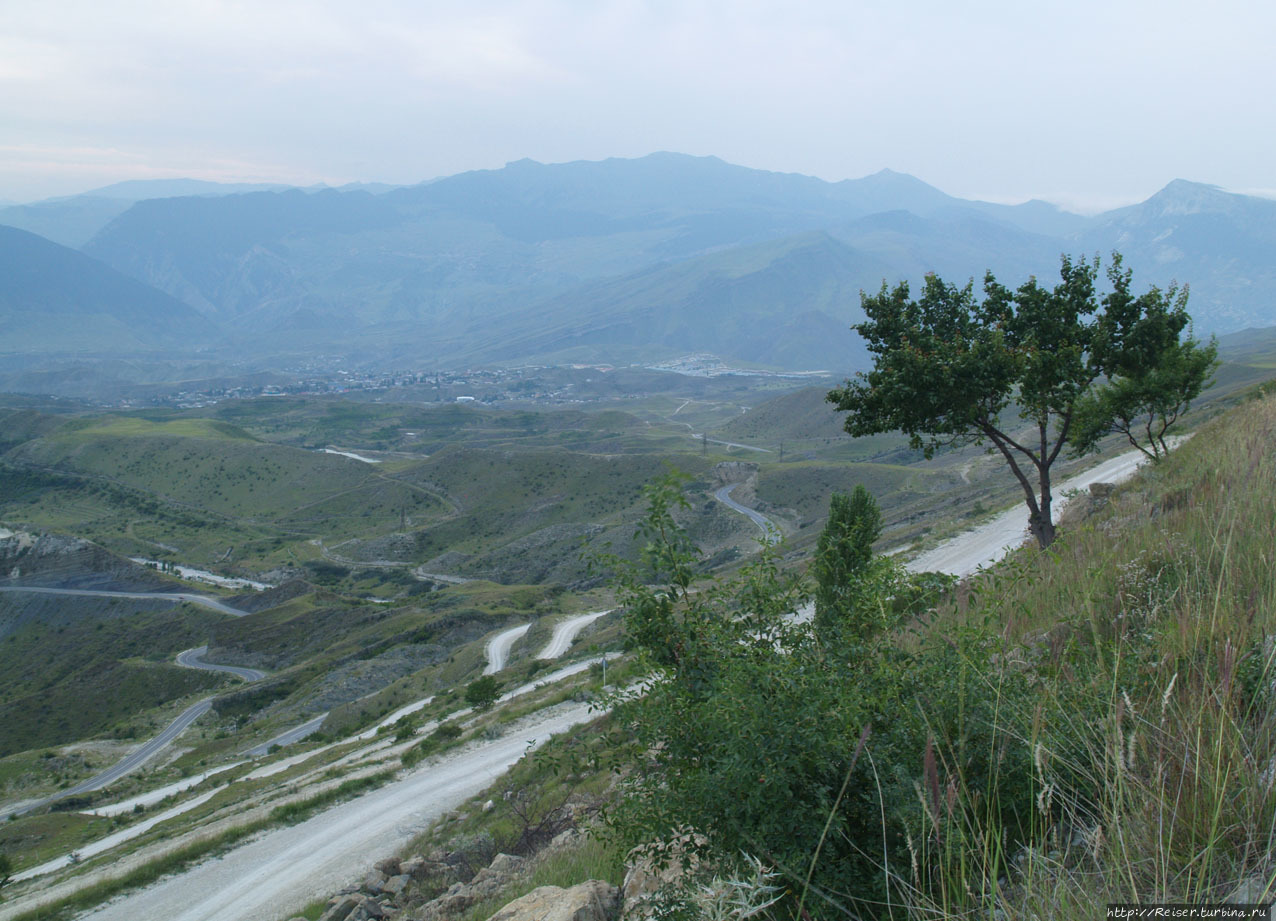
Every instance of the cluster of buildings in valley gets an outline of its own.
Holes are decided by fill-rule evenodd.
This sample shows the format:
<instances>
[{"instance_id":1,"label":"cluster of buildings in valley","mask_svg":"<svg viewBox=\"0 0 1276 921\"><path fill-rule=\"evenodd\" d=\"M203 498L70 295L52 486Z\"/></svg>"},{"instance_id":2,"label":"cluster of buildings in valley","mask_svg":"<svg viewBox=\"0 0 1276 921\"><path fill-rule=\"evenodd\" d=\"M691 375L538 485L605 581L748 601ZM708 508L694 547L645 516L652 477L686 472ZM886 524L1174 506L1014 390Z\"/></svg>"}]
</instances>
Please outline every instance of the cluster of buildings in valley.
<instances>
[{"instance_id":1,"label":"cluster of buildings in valley","mask_svg":"<svg viewBox=\"0 0 1276 921\"><path fill-rule=\"evenodd\" d=\"M241 376L226 376L196 383L184 382L167 391L162 385L147 386L145 394L135 394L113 402L117 407L168 406L200 408L231 400L293 395L352 395L354 399L405 402L558 405L591 403L587 396L600 377L618 369L608 364L531 365L518 367L453 370L401 370L377 371L344 369L334 362L309 364L268 372L246 372ZM713 354L698 353L665 362L635 365L634 369L699 377L744 376L798 380L826 376L825 371L778 371L732 367ZM611 391L610 400L638 395Z\"/></svg>"},{"instance_id":2,"label":"cluster of buildings in valley","mask_svg":"<svg viewBox=\"0 0 1276 921\"><path fill-rule=\"evenodd\" d=\"M573 365L566 368L536 366L438 371L389 371L379 372L308 367L283 369L269 375L270 381L253 380L267 375L246 375L241 379L226 378L197 387L165 392L158 390L144 397L134 397L118 400L116 405L123 407L166 405L184 408L199 408L231 400L276 396L362 394L364 399L374 394L385 394L388 399L416 402L456 403L494 403L515 402L553 404L584 401L570 397L571 380L550 380L563 377L549 372L591 370L603 373L613 369L605 365Z\"/></svg>"}]
</instances>

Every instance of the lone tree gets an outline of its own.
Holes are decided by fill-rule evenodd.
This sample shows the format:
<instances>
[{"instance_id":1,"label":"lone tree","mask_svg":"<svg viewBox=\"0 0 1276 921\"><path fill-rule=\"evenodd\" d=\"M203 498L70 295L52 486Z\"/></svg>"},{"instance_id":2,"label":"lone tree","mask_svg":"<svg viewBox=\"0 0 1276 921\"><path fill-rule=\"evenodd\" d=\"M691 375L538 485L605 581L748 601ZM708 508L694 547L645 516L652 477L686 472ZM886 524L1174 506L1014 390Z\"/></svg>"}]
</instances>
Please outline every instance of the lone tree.
<instances>
[{"instance_id":1,"label":"lone tree","mask_svg":"<svg viewBox=\"0 0 1276 921\"><path fill-rule=\"evenodd\" d=\"M496 677L491 675L485 675L470 682L466 687L463 698L478 712L482 713L492 708L499 698L500 694L500 683Z\"/></svg>"},{"instance_id":2,"label":"lone tree","mask_svg":"<svg viewBox=\"0 0 1276 921\"><path fill-rule=\"evenodd\" d=\"M845 431L856 436L901 430L930 458L938 448L990 442L1004 457L1025 493L1030 531L1043 549L1053 542L1051 468L1067 444L1077 456L1095 449L1100 438L1112 430L1121 432L1156 459L1166 451L1165 432L1200 392L1215 364L1215 348L1181 336L1191 321L1186 311L1187 287L1151 288L1138 298L1130 293L1131 273L1123 268L1120 255L1114 252L1107 276L1113 290L1101 296L1096 288L1100 262L1061 257L1060 283L1049 289L1032 278L1012 292L986 273L982 302L975 297L973 281L961 288L928 274L921 299L912 300L907 282L861 298L867 320L856 327L874 358L874 369L829 392L827 399L848 414ZM1140 428L1150 442L1146 448L1137 438Z\"/></svg>"}]
</instances>

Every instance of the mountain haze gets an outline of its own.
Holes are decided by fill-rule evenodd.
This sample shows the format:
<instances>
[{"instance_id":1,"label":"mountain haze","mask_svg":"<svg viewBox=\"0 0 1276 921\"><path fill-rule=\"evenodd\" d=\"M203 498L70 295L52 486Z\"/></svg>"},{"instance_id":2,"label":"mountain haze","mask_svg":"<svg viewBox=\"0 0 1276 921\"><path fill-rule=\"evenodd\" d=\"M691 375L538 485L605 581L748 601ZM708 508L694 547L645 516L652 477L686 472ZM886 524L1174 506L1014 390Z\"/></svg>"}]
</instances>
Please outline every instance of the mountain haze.
<instances>
[{"instance_id":1,"label":"mountain haze","mask_svg":"<svg viewBox=\"0 0 1276 921\"><path fill-rule=\"evenodd\" d=\"M812 177L748 169L713 158L660 153L637 159L547 164L526 160L407 187L244 191L217 195L199 183L123 184L99 194L200 193L136 201L97 194L38 206L48 234L73 239L112 208L124 205L84 242L83 251L137 281L183 302L224 333L232 354L271 362L318 353L375 366L389 363L447 367L507 361L662 361L694 351L711 351L726 360L779 368L848 370L862 365L863 354L848 326L858 318L858 292L936 272L953 281L979 280L988 268L1007 284L1056 277L1059 254L1124 253L1137 287L1188 280L1197 333L1276 324L1276 276L1269 257L1276 239L1276 202L1225 193L1213 187L1178 180L1140 205L1085 219L1039 201L1012 206L954 198L911 176L886 170L861 179L830 183Z\"/></svg>"},{"instance_id":2,"label":"mountain haze","mask_svg":"<svg viewBox=\"0 0 1276 921\"><path fill-rule=\"evenodd\" d=\"M21 230L0 225L0 351L54 353L81 352L105 355L167 349L189 350L213 344L222 338L215 326L182 301L130 278L83 254Z\"/></svg>"}]
</instances>

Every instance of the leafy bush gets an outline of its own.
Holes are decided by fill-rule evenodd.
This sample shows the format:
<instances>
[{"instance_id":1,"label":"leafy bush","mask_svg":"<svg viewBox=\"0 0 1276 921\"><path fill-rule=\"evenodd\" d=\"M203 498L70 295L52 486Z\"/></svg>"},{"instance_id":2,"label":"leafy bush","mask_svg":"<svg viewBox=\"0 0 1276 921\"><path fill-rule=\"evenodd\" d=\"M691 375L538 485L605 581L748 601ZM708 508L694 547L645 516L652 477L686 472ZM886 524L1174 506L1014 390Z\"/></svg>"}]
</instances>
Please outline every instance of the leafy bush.
<instances>
[{"instance_id":1,"label":"leafy bush","mask_svg":"<svg viewBox=\"0 0 1276 921\"><path fill-rule=\"evenodd\" d=\"M501 684L494 675L485 675L467 684L464 695L467 703L480 713L491 709L500 696Z\"/></svg>"},{"instance_id":2,"label":"leafy bush","mask_svg":"<svg viewBox=\"0 0 1276 921\"><path fill-rule=\"evenodd\" d=\"M804 598L795 578L779 569L773 547L733 580L691 590L696 554L672 517L682 497L677 479L662 480L650 488L643 560L620 569L627 630L656 676L645 696L623 703L621 722L634 728L631 755L638 763L626 795L610 816L611 827L625 845L646 845L659 859L675 859L659 842L686 840L688 829L700 833L690 851L728 863L742 852L760 855L783 875L813 917L841 915L850 906L867 915L903 889L926 888L950 866L988 860L966 841L971 823L993 823L1017 842L1032 834L1037 786L1023 719L1030 713L1028 683L992 632L968 627L933 638L894 630L892 599L879 597L873 631L865 631L862 617L831 621L820 640L789 616ZM908 583L887 564L875 562L890 584ZM663 587L649 587L661 575Z\"/></svg>"},{"instance_id":3,"label":"leafy bush","mask_svg":"<svg viewBox=\"0 0 1276 921\"><path fill-rule=\"evenodd\" d=\"M444 723L436 728L433 732L419 743L406 751L401 757L401 763L406 767L412 767L429 755L440 750L449 743L453 742L460 738L463 733L461 727L453 723Z\"/></svg>"}]
</instances>

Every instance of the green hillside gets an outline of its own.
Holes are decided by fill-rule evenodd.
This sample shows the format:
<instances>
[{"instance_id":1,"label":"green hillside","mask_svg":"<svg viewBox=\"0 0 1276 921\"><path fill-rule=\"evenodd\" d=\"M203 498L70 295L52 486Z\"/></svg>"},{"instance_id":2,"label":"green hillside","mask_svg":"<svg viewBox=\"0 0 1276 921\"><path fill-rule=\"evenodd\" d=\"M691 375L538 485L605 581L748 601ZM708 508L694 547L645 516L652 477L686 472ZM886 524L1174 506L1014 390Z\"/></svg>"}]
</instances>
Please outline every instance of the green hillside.
<instances>
[{"instance_id":1,"label":"green hillside","mask_svg":"<svg viewBox=\"0 0 1276 921\"><path fill-rule=\"evenodd\" d=\"M1028 545L941 596L908 605L921 585L881 560L858 587L860 603L816 620L815 637L784 625L786 582L763 569L682 597L683 618L662 620L658 603L678 586L630 584L632 634L663 679L621 706L611 740L632 768L611 803L607 822L624 849L674 840L689 828L713 832L683 845L723 875L742 869L741 852L772 855L779 900L773 917L919 919L940 917L1099 918L1110 904L1265 902L1274 880L1268 844L1276 812L1271 776L1276 750L1272 673L1276 666L1276 572L1270 556L1276 541L1276 398L1254 396L1208 423L1160 463L1071 511L1049 551Z\"/></svg>"},{"instance_id":2,"label":"green hillside","mask_svg":"<svg viewBox=\"0 0 1276 921\"><path fill-rule=\"evenodd\" d=\"M27 624L0 642L0 757L28 749L63 744L109 731L126 731L140 716L171 701L223 684L224 676L177 667L163 661L175 653L202 644L211 626L226 617L198 607L165 605L163 610L148 610L145 602L135 606L126 600L101 600L94 614L67 623L61 618ZM0 613L24 605L29 596L7 593L0 595Z\"/></svg>"},{"instance_id":3,"label":"green hillside","mask_svg":"<svg viewBox=\"0 0 1276 921\"><path fill-rule=\"evenodd\" d=\"M207 516L243 529L277 524L285 530L317 536L348 532L352 518L365 533L394 528L407 513L419 521L446 514L449 508L434 495L385 477L374 467L348 458L258 441L241 429L218 420L174 419L156 423L143 418L111 416L76 420L12 449L4 458L11 464L57 476L78 478L84 488L119 488L152 497L150 501L186 511L189 516Z\"/></svg>"}]
</instances>

